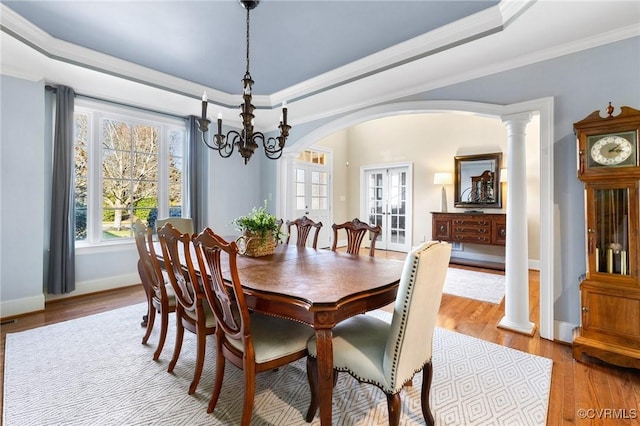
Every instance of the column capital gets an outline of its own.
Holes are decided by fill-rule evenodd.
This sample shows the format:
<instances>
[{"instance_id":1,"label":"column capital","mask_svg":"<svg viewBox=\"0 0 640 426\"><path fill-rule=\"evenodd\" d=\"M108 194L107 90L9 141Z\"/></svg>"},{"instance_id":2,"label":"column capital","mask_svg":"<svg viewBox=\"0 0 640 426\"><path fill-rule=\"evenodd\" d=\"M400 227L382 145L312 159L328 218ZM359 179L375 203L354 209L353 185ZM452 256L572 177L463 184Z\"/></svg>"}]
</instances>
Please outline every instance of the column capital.
<instances>
[{"instance_id":1,"label":"column capital","mask_svg":"<svg viewBox=\"0 0 640 426\"><path fill-rule=\"evenodd\" d=\"M532 116L532 112L522 112L520 113L510 114L501 116L501 119L507 128L509 134L524 133L526 126L531 120Z\"/></svg>"}]
</instances>

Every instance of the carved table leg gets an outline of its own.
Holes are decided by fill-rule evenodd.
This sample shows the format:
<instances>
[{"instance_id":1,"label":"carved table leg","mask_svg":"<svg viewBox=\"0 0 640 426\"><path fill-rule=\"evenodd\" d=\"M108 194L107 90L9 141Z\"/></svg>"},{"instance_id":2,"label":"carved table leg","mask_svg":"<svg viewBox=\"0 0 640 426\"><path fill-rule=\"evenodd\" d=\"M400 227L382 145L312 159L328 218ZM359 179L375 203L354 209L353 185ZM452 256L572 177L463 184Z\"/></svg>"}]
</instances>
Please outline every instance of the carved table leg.
<instances>
[{"instance_id":1,"label":"carved table leg","mask_svg":"<svg viewBox=\"0 0 640 426\"><path fill-rule=\"evenodd\" d=\"M316 329L316 340L318 368L318 379L320 414L321 425L327 426L332 424L332 401L333 381L334 377L333 372L332 329Z\"/></svg>"}]
</instances>

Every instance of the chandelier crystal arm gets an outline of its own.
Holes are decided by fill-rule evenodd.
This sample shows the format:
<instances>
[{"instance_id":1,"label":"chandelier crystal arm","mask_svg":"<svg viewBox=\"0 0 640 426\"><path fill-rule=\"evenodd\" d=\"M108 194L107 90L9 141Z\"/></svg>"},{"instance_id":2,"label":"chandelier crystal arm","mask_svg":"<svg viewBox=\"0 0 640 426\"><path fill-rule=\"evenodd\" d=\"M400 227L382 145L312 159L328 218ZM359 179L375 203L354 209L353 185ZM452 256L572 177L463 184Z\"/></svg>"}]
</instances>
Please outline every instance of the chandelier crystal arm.
<instances>
[{"instance_id":1,"label":"chandelier crystal arm","mask_svg":"<svg viewBox=\"0 0 640 426\"><path fill-rule=\"evenodd\" d=\"M240 132L233 130L229 131L226 136L222 136L222 119L221 114L218 115L217 124L217 132L214 136L213 144L209 144L206 140L206 134L211 121L206 118L208 102L205 91L202 100L202 118L198 119L199 128L202 133L202 141L209 148L217 151L222 157L227 158L231 156L236 146L246 165L261 142L268 159L277 159L281 157L291 127L287 123L287 112L286 102L283 102L281 119L279 124L280 136L266 139L262 132L254 132L254 113L255 107L252 103L252 87L254 83L250 73L250 11L259 4L259 0L239 0L241 4L247 11L246 18L246 70L243 80L243 102L240 106L240 116L242 120L242 128Z\"/></svg>"}]
</instances>

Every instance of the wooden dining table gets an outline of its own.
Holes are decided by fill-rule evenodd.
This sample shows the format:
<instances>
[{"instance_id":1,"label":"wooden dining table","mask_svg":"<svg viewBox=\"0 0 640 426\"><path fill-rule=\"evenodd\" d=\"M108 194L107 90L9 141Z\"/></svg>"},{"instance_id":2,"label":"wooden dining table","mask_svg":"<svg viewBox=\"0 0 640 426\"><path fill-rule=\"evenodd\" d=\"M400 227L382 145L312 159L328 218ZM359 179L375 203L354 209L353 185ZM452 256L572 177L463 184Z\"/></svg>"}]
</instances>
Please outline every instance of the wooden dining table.
<instances>
[{"instance_id":1,"label":"wooden dining table","mask_svg":"<svg viewBox=\"0 0 640 426\"><path fill-rule=\"evenodd\" d=\"M314 329L317 342L319 401L321 425L332 425L333 367L333 353L332 330L338 323L352 316L383 307L395 300L403 265L402 261L359 255L354 255L336 251L298 247L294 245L278 245L274 254L260 257L237 256L238 272L249 308L265 314L288 318L306 324Z\"/></svg>"}]
</instances>

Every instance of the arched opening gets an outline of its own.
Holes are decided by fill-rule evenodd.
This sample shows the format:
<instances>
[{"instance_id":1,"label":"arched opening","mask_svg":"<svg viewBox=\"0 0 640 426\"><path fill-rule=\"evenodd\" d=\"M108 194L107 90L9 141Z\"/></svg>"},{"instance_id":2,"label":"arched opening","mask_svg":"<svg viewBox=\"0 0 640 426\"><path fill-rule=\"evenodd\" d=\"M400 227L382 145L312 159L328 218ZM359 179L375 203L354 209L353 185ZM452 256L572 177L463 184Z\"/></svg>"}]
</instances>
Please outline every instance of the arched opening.
<instances>
[{"instance_id":1,"label":"arched opening","mask_svg":"<svg viewBox=\"0 0 640 426\"><path fill-rule=\"evenodd\" d=\"M506 115L529 112L539 115L540 127L539 165L540 169L539 189L540 195L540 259L539 263L540 275L540 310L539 329L541 337L554 340L553 289L554 264L553 251L553 169L552 146L553 124L553 98L544 98L518 104L500 105L458 101L437 101L405 102L378 106L366 109L341 117L314 130L286 150L285 161L278 163L278 208L283 212L287 211L287 178L289 159L331 134L354 125L378 118L400 115L430 112L465 112L499 118Z\"/></svg>"}]
</instances>

